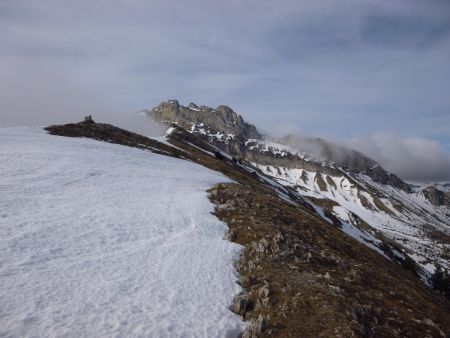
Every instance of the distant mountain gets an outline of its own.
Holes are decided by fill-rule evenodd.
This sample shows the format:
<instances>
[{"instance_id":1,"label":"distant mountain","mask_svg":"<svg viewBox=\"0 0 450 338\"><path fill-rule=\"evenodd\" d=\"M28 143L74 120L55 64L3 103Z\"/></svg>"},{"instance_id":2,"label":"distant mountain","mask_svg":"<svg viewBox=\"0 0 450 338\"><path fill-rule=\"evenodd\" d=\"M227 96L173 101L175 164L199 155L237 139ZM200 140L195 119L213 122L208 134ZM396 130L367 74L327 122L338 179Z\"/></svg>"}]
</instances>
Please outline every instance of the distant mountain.
<instances>
[{"instance_id":1,"label":"distant mountain","mask_svg":"<svg viewBox=\"0 0 450 338\"><path fill-rule=\"evenodd\" d=\"M333 144L321 138L307 138L290 134L280 139L279 138L279 143L288 145L293 149L306 153L308 153L320 159L339 164L347 167L364 171L372 168L378 164L375 161L368 157L357 151Z\"/></svg>"},{"instance_id":2,"label":"distant mountain","mask_svg":"<svg viewBox=\"0 0 450 338\"><path fill-rule=\"evenodd\" d=\"M271 177L284 186L292 188L297 194L323 207L327 213L339 219L342 224L349 224L366 231L385 243L395 243L417 263L423 271L423 276L430 276L437 264L450 270L450 212L448 195L437 187L418 188L405 182L393 173L388 172L373 160L359 152L336 145L322 139L302 138L291 135L276 140L261 134L254 125L248 123L228 106L213 108L192 104L185 106L174 100L162 103L150 110L144 111L149 117L165 123L174 123L226 153L249 162L263 174Z\"/></svg>"},{"instance_id":3,"label":"distant mountain","mask_svg":"<svg viewBox=\"0 0 450 338\"><path fill-rule=\"evenodd\" d=\"M250 138L260 138L261 136L257 131L255 126L245 122L241 116L237 114L228 106L222 105L215 109L205 106L198 106L191 102L188 106L180 105L177 100L171 100L167 102L163 102L149 112L153 117L159 121L177 123L182 127L188 129L195 125L198 132L202 132L202 125L207 126L208 130L204 132L220 131L221 135L217 135L217 137L228 137L228 135L233 135L247 139Z\"/></svg>"}]
</instances>

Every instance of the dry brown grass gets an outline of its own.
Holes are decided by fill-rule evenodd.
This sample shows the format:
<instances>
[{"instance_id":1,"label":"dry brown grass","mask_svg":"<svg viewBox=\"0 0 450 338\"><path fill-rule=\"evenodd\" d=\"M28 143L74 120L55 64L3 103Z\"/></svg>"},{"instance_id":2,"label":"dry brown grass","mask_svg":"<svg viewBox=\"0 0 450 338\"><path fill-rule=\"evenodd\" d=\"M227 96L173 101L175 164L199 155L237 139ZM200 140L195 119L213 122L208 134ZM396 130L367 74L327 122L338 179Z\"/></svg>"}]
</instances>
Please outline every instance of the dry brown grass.
<instances>
[{"instance_id":1,"label":"dry brown grass","mask_svg":"<svg viewBox=\"0 0 450 338\"><path fill-rule=\"evenodd\" d=\"M438 297L412 274L344 234L336 228L297 208L283 202L274 194L237 184L225 184L211 190L210 198L216 205L227 205L226 209L220 206L215 215L229 225L232 239L247 248L238 266L243 286L247 291L252 304L244 316L246 320L253 320L262 315L268 318L269 326L262 336L299 337L442 337L441 333L450 332L448 303ZM265 281L269 283L271 292L270 301L267 307L255 307L259 301L258 290L264 285ZM285 256L273 253L271 247L279 232L284 239L277 244L290 253ZM269 240L269 252L259 253L254 250L255 244L265 238ZM248 269L249 262L255 263L255 269Z\"/></svg>"}]
</instances>

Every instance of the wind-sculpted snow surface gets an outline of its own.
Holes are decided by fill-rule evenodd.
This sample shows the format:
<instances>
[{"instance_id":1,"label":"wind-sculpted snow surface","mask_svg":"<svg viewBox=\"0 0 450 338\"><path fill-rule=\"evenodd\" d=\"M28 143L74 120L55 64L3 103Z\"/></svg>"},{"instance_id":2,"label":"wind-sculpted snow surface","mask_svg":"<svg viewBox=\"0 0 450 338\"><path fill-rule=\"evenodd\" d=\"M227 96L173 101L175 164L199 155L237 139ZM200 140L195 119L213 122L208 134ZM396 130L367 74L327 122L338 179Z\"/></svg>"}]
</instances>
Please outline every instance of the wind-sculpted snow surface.
<instances>
[{"instance_id":1,"label":"wind-sculpted snow surface","mask_svg":"<svg viewBox=\"0 0 450 338\"><path fill-rule=\"evenodd\" d=\"M241 247L223 239L227 227L212 215L213 206L207 199L205 190L217 183L228 180L223 176L196 164L137 149L90 140L51 136L38 128L12 128L0 130L0 336L25 337L73 336L80 337L220 337L235 336L245 328L242 319L228 310L228 306L240 290L233 262L239 255Z\"/></svg>"}]
</instances>

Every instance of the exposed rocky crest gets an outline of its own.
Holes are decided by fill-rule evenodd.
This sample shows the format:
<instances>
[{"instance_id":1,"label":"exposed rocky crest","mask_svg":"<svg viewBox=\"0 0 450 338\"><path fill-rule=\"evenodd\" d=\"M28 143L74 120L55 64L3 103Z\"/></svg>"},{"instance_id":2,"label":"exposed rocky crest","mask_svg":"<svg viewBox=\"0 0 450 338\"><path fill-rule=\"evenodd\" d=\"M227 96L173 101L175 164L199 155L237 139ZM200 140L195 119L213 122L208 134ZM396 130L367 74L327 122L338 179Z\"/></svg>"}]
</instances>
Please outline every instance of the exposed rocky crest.
<instances>
[{"instance_id":1,"label":"exposed rocky crest","mask_svg":"<svg viewBox=\"0 0 450 338\"><path fill-rule=\"evenodd\" d=\"M397 176L394 174L388 172L378 165L373 166L375 167L370 168L365 172L377 182L384 184L387 184L398 188L403 190L407 192L411 192L411 186L407 183L403 181Z\"/></svg>"},{"instance_id":2,"label":"exposed rocky crest","mask_svg":"<svg viewBox=\"0 0 450 338\"><path fill-rule=\"evenodd\" d=\"M84 137L117 144L150 150L156 153L164 155L168 155L179 158L183 158L187 155L179 150L157 141L129 131L124 129L119 128L109 124L101 123L95 123L93 119L90 116L85 118L82 122L63 125L53 125L45 128L50 134L55 135L71 137Z\"/></svg>"},{"instance_id":3,"label":"exposed rocky crest","mask_svg":"<svg viewBox=\"0 0 450 338\"><path fill-rule=\"evenodd\" d=\"M192 103L187 106L180 105L177 100L170 100L161 104L149 111L145 112L149 115L159 121L175 123L184 128L190 130L194 124L204 124L209 128L212 133L218 133L247 139L250 138L259 138L260 136L254 125L245 122L242 117L236 113L229 107L225 105L220 105L215 109L204 106L198 106Z\"/></svg>"}]
</instances>

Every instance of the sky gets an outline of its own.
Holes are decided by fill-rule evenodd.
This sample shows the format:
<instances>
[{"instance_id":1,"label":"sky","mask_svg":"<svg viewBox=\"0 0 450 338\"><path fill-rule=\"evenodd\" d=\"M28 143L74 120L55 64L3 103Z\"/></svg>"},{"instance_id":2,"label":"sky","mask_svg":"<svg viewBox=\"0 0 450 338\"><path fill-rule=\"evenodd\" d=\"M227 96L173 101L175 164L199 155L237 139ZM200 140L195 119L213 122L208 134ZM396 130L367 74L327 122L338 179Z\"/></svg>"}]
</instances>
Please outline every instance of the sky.
<instances>
[{"instance_id":1,"label":"sky","mask_svg":"<svg viewBox=\"0 0 450 338\"><path fill-rule=\"evenodd\" d=\"M88 113L103 120L153 107L163 100L176 99L185 104L193 102L210 106L228 105L262 130L279 133L295 130L306 135L322 137L349 145L364 152L405 179L420 181L450 180L450 1L444 0L366 0L280 1L252 0L203 1L83 0L0 0L0 126L41 125L79 120ZM430 161L437 165L430 169Z\"/></svg>"}]
</instances>

